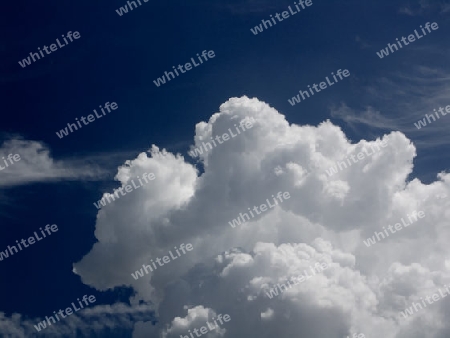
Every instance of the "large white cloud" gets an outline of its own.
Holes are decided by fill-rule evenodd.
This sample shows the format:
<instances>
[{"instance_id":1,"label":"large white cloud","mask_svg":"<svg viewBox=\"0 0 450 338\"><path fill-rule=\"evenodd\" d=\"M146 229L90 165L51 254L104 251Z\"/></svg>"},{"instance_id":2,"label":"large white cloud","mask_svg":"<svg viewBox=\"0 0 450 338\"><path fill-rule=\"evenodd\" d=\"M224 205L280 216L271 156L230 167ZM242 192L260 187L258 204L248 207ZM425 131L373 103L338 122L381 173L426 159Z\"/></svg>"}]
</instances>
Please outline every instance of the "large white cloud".
<instances>
[{"instance_id":1,"label":"large white cloud","mask_svg":"<svg viewBox=\"0 0 450 338\"><path fill-rule=\"evenodd\" d=\"M229 99L208 122L197 124L194 147L200 147L202 142L225 132L243 119L253 120L253 127L207 152L200 159L203 170L199 170L182 156L153 147L149 153L143 153L119 168L116 178L123 186L144 173L154 172L155 180L102 208L98 214L95 234L98 241L82 260L74 265L74 271L81 276L83 282L99 290L105 290L120 286L130 286L136 291L130 300L135 306L143 301L156 310L158 325L143 321L135 325L134 337L169 337L189 334L186 330L198 328L209 318L218 314L229 314L231 319L221 332L212 332L204 336L243 337L341 337L363 332L367 337L445 337L450 327L442 320L449 310L445 299L414 315L417 321L401 320L398 315L415 300L450 282L449 239L448 223L450 219L450 175L442 172L432 184L426 185L416 179L410 180L416 151L414 146L401 132L392 132L377 139L351 143L339 127L326 120L318 126L300 126L288 123L283 115L259 100L242 97ZM369 248L362 241L415 210L423 210L426 217ZM265 293L269 289L317 263L326 261L328 268L321 273L271 299ZM194 250L136 280L130 275L152 260L163 256L183 243L192 243ZM291 197L246 223L233 228L229 224L237 215L263 203L279 192L289 192ZM330 177L325 172L331 166L363 148L384 143L386 147Z\"/></svg>"},{"instance_id":2,"label":"large white cloud","mask_svg":"<svg viewBox=\"0 0 450 338\"><path fill-rule=\"evenodd\" d=\"M415 325L399 319L399 313L417 297L435 290L449 280L448 244L449 198L450 175L442 172L431 185L424 185L418 179L408 180L416 153L414 145L400 132L392 132L376 140L351 143L340 128L327 121L316 127L289 124L282 114L259 100L242 97L228 100L209 121L197 124L194 147L201 147L202 142L225 132L243 119L253 121L253 127L203 154L200 159L204 169L202 173L180 156L153 147L149 158L145 153L119 169L117 177L124 187L132 178L145 172L155 172L156 179L128 196L105 207L98 213L96 235L99 242L74 268L84 282L100 290L126 285L134 288L133 302L150 301L158 315L159 325L141 322L136 325L135 336L170 336L172 332L181 335L180 325L190 329L198 327L200 321L191 318L194 312L206 321L207 311L231 315L224 337L262 337L295 335L301 337L337 337L363 332L366 336L403 337L440 337L448 328L439 319L446 311L445 301L415 315L424 319ZM264 292L317 262L326 261L330 266L324 272L272 299ZM362 241L415 210L423 210L427 217L370 247L365 246ZM162 257L180 243L192 243L195 249L136 281L129 275L157 257ZM290 193L291 198L234 229L228 223L249 208L263 203L280 191ZM386 147L330 177L325 173L329 167L364 148L380 144L383 140Z\"/></svg>"}]
</instances>

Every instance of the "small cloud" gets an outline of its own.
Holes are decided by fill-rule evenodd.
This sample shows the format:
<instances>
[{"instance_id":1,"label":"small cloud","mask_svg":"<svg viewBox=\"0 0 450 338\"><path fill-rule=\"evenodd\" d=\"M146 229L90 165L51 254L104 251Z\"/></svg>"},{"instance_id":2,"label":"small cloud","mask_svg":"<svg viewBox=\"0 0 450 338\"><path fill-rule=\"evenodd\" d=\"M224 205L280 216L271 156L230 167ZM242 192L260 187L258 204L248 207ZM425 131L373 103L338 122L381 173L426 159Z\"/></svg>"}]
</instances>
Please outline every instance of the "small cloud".
<instances>
[{"instance_id":1,"label":"small cloud","mask_svg":"<svg viewBox=\"0 0 450 338\"><path fill-rule=\"evenodd\" d=\"M411 16L414 16L414 12L408 7L402 7L401 9L400 7L399 13Z\"/></svg>"},{"instance_id":2,"label":"small cloud","mask_svg":"<svg viewBox=\"0 0 450 338\"><path fill-rule=\"evenodd\" d=\"M423 15L428 12L437 12L440 14L446 13L450 11L450 4L446 3L437 3L436 1L426 0L420 0L418 5L412 6L409 4L399 9L399 13L410 16L416 16Z\"/></svg>"},{"instance_id":3,"label":"small cloud","mask_svg":"<svg viewBox=\"0 0 450 338\"><path fill-rule=\"evenodd\" d=\"M4 142L0 148L0 166L0 187L8 187L40 182L68 180L91 180L106 176L107 172L100 168L97 164L93 164L94 156L72 159L55 160L51 155L49 148L42 142L38 141L26 140L19 137L15 137ZM8 161L8 154L10 159Z\"/></svg>"}]
</instances>

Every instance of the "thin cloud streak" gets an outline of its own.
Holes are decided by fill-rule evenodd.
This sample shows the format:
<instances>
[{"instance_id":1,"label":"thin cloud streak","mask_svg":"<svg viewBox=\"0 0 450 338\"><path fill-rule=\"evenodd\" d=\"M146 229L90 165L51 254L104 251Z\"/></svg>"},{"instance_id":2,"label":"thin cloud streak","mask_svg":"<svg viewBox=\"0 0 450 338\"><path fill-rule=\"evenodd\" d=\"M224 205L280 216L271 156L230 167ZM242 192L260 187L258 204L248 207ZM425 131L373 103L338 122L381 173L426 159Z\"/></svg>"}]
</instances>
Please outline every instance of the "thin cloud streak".
<instances>
[{"instance_id":1,"label":"thin cloud streak","mask_svg":"<svg viewBox=\"0 0 450 338\"><path fill-rule=\"evenodd\" d=\"M111 170L105 169L111 167L111 163L116 164L118 159L125 158L130 152L122 152L111 154L78 155L69 158L57 159L53 158L49 148L42 142L38 141L26 140L19 137L15 137L4 142L0 148L0 157L6 157L10 154L20 154L20 160L6 167L2 158L0 164L6 168L0 171L0 187L7 188L29 184L44 182L75 181L92 181L103 180L111 177Z\"/></svg>"},{"instance_id":2,"label":"thin cloud streak","mask_svg":"<svg viewBox=\"0 0 450 338\"><path fill-rule=\"evenodd\" d=\"M399 130L414 139L418 148L427 149L434 147L450 144L450 136L448 129L450 122L450 118L442 116L430 125L417 129L414 123L425 118L425 114L431 114L440 107L444 108L450 104L450 86L448 82L450 75L447 71L441 69L422 66L415 66L413 75L409 74L396 73L390 78L381 78L373 84L365 88L366 93L370 96L372 101L378 105L368 105L365 109L359 110L351 108L344 103L337 107L330 107L331 116L342 120L357 132L360 126L366 126L372 128L384 130Z\"/></svg>"}]
</instances>

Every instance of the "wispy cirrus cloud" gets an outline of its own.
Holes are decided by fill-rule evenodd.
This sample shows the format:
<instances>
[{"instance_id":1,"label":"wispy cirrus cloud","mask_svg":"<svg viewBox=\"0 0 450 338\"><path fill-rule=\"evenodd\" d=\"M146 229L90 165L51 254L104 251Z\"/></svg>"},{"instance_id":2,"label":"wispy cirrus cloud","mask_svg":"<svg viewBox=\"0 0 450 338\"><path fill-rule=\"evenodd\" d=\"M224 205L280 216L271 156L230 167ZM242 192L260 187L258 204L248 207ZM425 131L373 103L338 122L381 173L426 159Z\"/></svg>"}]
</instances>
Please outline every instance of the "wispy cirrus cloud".
<instances>
[{"instance_id":1,"label":"wispy cirrus cloud","mask_svg":"<svg viewBox=\"0 0 450 338\"><path fill-rule=\"evenodd\" d=\"M399 13L410 16L416 16L423 15L430 12L437 12L440 14L444 14L450 12L450 3L446 3L442 1L426 0L421 0L417 3L412 3L414 4L409 3L404 5L399 9Z\"/></svg>"},{"instance_id":2,"label":"wispy cirrus cloud","mask_svg":"<svg viewBox=\"0 0 450 338\"><path fill-rule=\"evenodd\" d=\"M53 325L48 326L44 332L39 333L40 336L65 337L80 337L78 336L91 337L100 333L104 334L106 330L121 329L119 330L132 329L135 321L151 320L153 316L152 307L149 305L143 305L129 306L123 303L116 303L112 305L99 305L92 308L87 308L79 312L73 314ZM3 312L0 312L0 331L3 337L10 337L23 338L36 336L39 334L33 326L42 321L42 318L26 318L19 314L14 313L10 316L6 316ZM110 334L109 337L117 337L117 335Z\"/></svg>"},{"instance_id":3,"label":"wispy cirrus cloud","mask_svg":"<svg viewBox=\"0 0 450 338\"><path fill-rule=\"evenodd\" d=\"M450 72L441 68L435 68L427 66L417 65L412 68L411 73L406 74L398 71L389 77L381 77L363 89L370 100L364 109L354 109L343 103L339 106L330 108L332 117L341 119L356 131L360 126L384 130L398 130L414 138L416 147L424 149L450 144L450 135L448 131L450 124L450 117L443 116L432 125L418 130L413 123L424 118L425 114L432 114L434 109L450 105Z\"/></svg>"}]
</instances>

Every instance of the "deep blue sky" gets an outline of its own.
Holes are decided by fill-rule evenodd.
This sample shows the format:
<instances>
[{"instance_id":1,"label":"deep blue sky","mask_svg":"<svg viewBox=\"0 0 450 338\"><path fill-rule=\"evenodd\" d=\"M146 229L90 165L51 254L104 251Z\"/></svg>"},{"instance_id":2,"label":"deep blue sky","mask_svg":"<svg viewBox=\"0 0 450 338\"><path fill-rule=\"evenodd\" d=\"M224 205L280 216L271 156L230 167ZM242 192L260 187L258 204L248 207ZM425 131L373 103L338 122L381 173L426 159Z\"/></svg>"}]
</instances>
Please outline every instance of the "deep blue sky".
<instances>
[{"instance_id":1,"label":"deep blue sky","mask_svg":"<svg viewBox=\"0 0 450 338\"><path fill-rule=\"evenodd\" d=\"M391 90L383 85L383 79L399 81L397 88L411 84L408 79L398 80L398 74L416 77L418 65L432 69L448 66L448 45L444 44L450 32L448 17L432 9L420 11L414 16L399 13L408 1L313 0L312 6L256 36L249 30L271 14L285 10L293 1L196 1L148 2L120 18L114 10L126 3L122 0L65 2L50 0L45 2L16 1L5 4L0 17L1 46L0 83L2 117L0 128L2 141L19 134L25 139L41 141L48 145L56 159L88 155L121 153L105 164L113 176L117 167L154 144L184 154L192 142L195 124L210 117L229 97L246 95L265 101L285 115L289 122L315 125L329 118L341 127L353 141L380 137L384 132L366 125L354 128L331 116L330 109L344 103L358 113L370 105L387 117L422 115L439 106L438 101L426 111L399 111L391 98L373 94L367 89L373 85L377 91ZM0 263L0 310L9 315L15 311L31 317L48 315L86 293L96 295L98 304L127 299L127 291L99 293L82 284L79 277L72 273L72 264L82 258L93 245L96 210L92 205L112 183L111 178L98 182L41 183L7 189L8 203L1 204L0 223L0 250L48 223L57 223L60 230L51 237ZM435 179L436 173L449 167L449 160L442 155L449 147L419 149L414 175L427 182ZM351 77L293 107L286 101L309 84L316 83L338 69L349 69ZM410 34L427 21L438 22L439 30L382 60L375 53L400 36ZM85 116L105 101L116 102L120 109L60 140L55 133L77 117ZM152 82L175 65L183 64L202 50L214 50L217 57L158 88ZM69 31L79 31L82 38L22 69L18 64L28 53L50 43ZM417 135L404 133L414 141ZM400 100L409 100L406 93Z\"/></svg>"}]
</instances>

